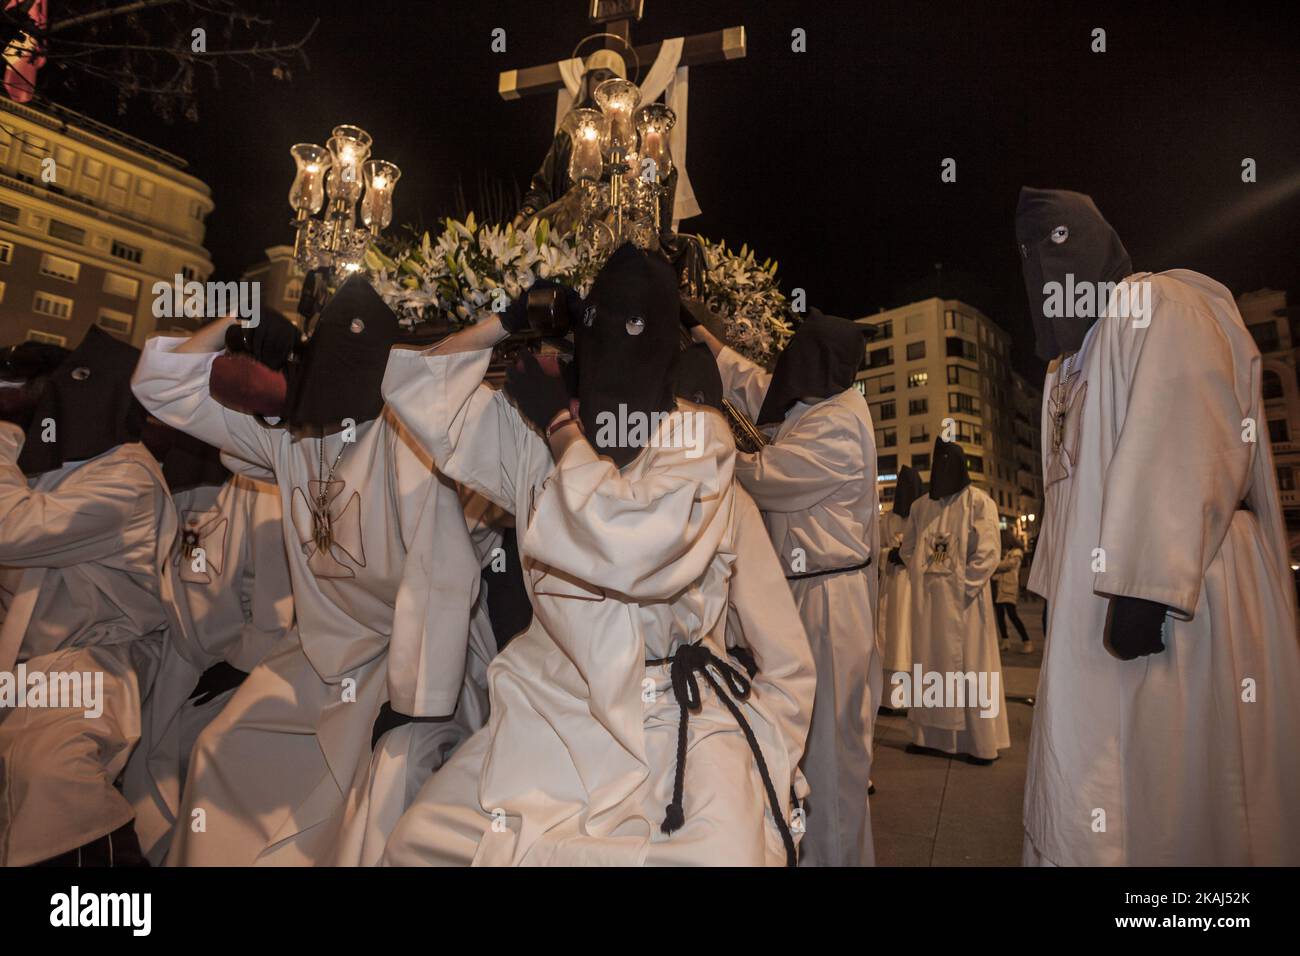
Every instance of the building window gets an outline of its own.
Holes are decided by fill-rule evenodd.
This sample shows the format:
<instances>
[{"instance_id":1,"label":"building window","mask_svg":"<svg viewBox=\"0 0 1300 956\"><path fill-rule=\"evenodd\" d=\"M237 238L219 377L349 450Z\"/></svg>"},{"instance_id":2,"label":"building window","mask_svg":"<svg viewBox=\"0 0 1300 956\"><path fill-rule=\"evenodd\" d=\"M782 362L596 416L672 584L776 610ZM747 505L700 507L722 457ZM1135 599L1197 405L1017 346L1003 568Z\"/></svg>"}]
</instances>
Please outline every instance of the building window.
<instances>
[{"instance_id":1,"label":"building window","mask_svg":"<svg viewBox=\"0 0 1300 956\"><path fill-rule=\"evenodd\" d=\"M955 336L949 336L946 340L946 356L952 358L962 358L973 362L977 360L977 347L974 343Z\"/></svg>"},{"instance_id":2,"label":"building window","mask_svg":"<svg viewBox=\"0 0 1300 956\"><path fill-rule=\"evenodd\" d=\"M22 136L22 149L19 160L18 167L20 172L34 179L40 175L42 161L46 158L48 144L46 140L41 137L27 133Z\"/></svg>"},{"instance_id":3,"label":"building window","mask_svg":"<svg viewBox=\"0 0 1300 956\"><path fill-rule=\"evenodd\" d=\"M911 464L914 469L921 470L929 470L931 457L930 453L921 453L913 454Z\"/></svg>"},{"instance_id":4,"label":"building window","mask_svg":"<svg viewBox=\"0 0 1300 956\"><path fill-rule=\"evenodd\" d=\"M11 224L19 224L20 220L20 208L6 203L0 203L0 221Z\"/></svg>"},{"instance_id":5,"label":"building window","mask_svg":"<svg viewBox=\"0 0 1300 956\"><path fill-rule=\"evenodd\" d=\"M48 234L53 238L79 245L84 245L86 236L85 230L57 220L50 220L48 227Z\"/></svg>"},{"instance_id":6,"label":"building window","mask_svg":"<svg viewBox=\"0 0 1300 956\"><path fill-rule=\"evenodd\" d=\"M972 473L982 474L984 469L982 456L966 455L966 459L968 468Z\"/></svg>"},{"instance_id":7,"label":"building window","mask_svg":"<svg viewBox=\"0 0 1300 956\"><path fill-rule=\"evenodd\" d=\"M875 325L878 332L878 337L884 339L891 338L893 334L892 329L892 320L885 320Z\"/></svg>"},{"instance_id":8,"label":"building window","mask_svg":"<svg viewBox=\"0 0 1300 956\"><path fill-rule=\"evenodd\" d=\"M87 157L83 163L79 186L80 192L92 198L98 198L102 189L103 173L104 169L103 162Z\"/></svg>"},{"instance_id":9,"label":"building window","mask_svg":"<svg viewBox=\"0 0 1300 956\"><path fill-rule=\"evenodd\" d=\"M878 403L870 405L873 420L878 421L888 421L896 418L896 408L894 400Z\"/></svg>"},{"instance_id":10,"label":"building window","mask_svg":"<svg viewBox=\"0 0 1300 956\"><path fill-rule=\"evenodd\" d=\"M962 393L949 393L949 411L977 415L981 413L982 404L980 398Z\"/></svg>"},{"instance_id":11,"label":"building window","mask_svg":"<svg viewBox=\"0 0 1300 956\"><path fill-rule=\"evenodd\" d=\"M139 288L139 280L111 273L106 273L104 278L103 291L108 294L129 299L134 301L137 297Z\"/></svg>"},{"instance_id":12,"label":"building window","mask_svg":"<svg viewBox=\"0 0 1300 956\"><path fill-rule=\"evenodd\" d=\"M1278 323L1273 321L1263 323L1259 323L1248 326L1248 330L1254 338L1261 352L1277 351L1280 347L1280 341L1278 331Z\"/></svg>"},{"instance_id":13,"label":"building window","mask_svg":"<svg viewBox=\"0 0 1300 956\"><path fill-rule=\"evenodd\" d=\"M895 447L897 444L897 432L895 428L888 428L877 431L877 443L879 447Z\"/></svg>"},{"instance_id":14,"label":"building window","mask_svg":"<svg viewBox=\"0 0 1300 956\"><path fill-rule=\"evenodd\" d=\"M908 343L906 347L906 356L908 361L923 359L926 354L926 343L922 341Z\"/></svg>"},{"instance_id":15,"label":"building window","mask_svg":"<svg viewBox=\"0 0 1300 956\"><path fill-rule=\"evenodd\" d=\"M911 388L925 387L928 382L928 372L923 370L910 372L908 378L908 387Z\"/></svg>"},{"instance_id":16,"label":"building window","mask_svg":"<svg viewBox=\"0 0 1300 956\"><path fill-rule=\"evenodd\" d=\"M955 440L962 443L977 445L982 447L982 429L977 425L963 421L955 421Z\"/></svg>"},{"instance_id":17,"label":"building window","mask_svg":"<svg viewBox=\"0 0 1300 956\"><path fill-rule=\"evenodd\" d=\"M949 365L947 369L947 380L949 385L958 385L973 389L979 389L980 380L979 375L975 371L961 366Z\"/></svg>"},{"instance_id":18,"label":"building window","mask_svg":"<svg viewBox=\"0 0 1300 956\"><path fill-rule=\"evenodd\" d=\"M11 264L14 248L12 243L5 241L0 241L0 264Z\"/></svg>"},{"instance_id":19,"label":"building window","mask_svg":"<svg viewBox=\"0 0 1300 956\"><path fill-rule=\"evenodd\" d=\"M129 314L109 309L101 309L96 323L107 331L120 335L129 336L133 326L133 317Z\"/></svg>"},{"instance_id":20,"label":"building window","mask_svg":"<svg viewBox=\"0 0 1300 956\"><path fill-rule=\"evenodd\" d=\"M72 299L37 291L35 295L32 308L38 314L61 319L70 319L74 303Z\"/></svg>"},{"instance_id":21,"label":"building window","mask_svg":"<svg viewBox=\"0 0 1300 956\"><path fill-rule=\"evenodd\" d=\"M67 338L64 336L57 335L36 330L28 330L26 340L35 342L63 347L67 347Z\"/></svg>"},{"instance_id":22,"label":"building window","mask_svg":"<svg viewBox=\"0 0 1300 956\"><path fill-rule=\"evenodd\" d=\"M1279 466L1277 470L1278 486L1280 491L1295 491L1296 487L1293 468L1289 466Z\"/></svg>"},{"instance_id":23,"label":"building window","mask_svg":"<svg viewBox=\"0 0 1300 956\"><path fill-rule=\"evenodd\" d=\"M80 263L47 253L43 253L39 270L42 275L72 283L76 283L79 277Z\"/></svg>"},{"instance_id":24,"label":"building window","mask_svg":"<svg viewBox=\"0 0 1300 956\"><path fill-rule=\"evenodd\" d=\"M863 380L864 384L864 395L871 396L881 394L890 393L895 390L893 374L868 377Z\"/></svg>"},{"instance_id":25,"label":"building window","mask_svg":"<svg viewBox=\"0 0 1300 956\"><path fill-rule=\"evenodd\" d=\"M928 414L928 398L920 398L918 399L910 399L908 403L908 415Z\"/></svg>"},{"instance_id":26,"label":"building window","mask_svg":"<svg viewBox=\"0 0 1300 956\"><path fill-rule=\"evenodd\" d=\"M876 368L885 367L892 364L892 347L886 347L868 351L867 368Z\"/></svg>"},{"instance_id":27,"label":"building window","mask_svg":"<svg viewBox=\"0 0 1300 956\"><path fill-rule=\"evenodd\" d=\"M141 262L143 254L143 250L120 242L113 239L110 254L114 257L137 264Z\"/></svg>"},{"instance_id":28,"label":"building window","mask_svg":"<svg viewBox=\"0 0 1300 956\"><path fill-rule=\"evenodd\" d=\"M118 208L124 208L127 200L127 190L130 180L129 174L123 170L117 169L110 169L109 185L106 198L109 204Z\"/></svg>"},{"instance_id":29,"label":"building window","mask_svg":"<svg viewBox=\"0 0 1300 956\"><path fill-rule=\"evenodd\" d=\"M1265 400L1278 399L1283 398L1283 389L1281 377L1278 373L1268 370L1264 370L1262 377L1262 396Z\"/></svg>"},{"instance_id":30,"label":"building window","mask_svg":"<svg viewBox=\"0 0 1300 956\"><path fill-rule=\"evenodd\" d=\"M55 162L54 172L55 184L61 187L67 187L71 184L72 174L76 167L77 156L73 150L61 145L55 145L53 151Z\"/></svg>"},{"instance_id":31,"label":"building window","mask_svg":"<svg viewBox=\"0 0 1300 956\"><path fill-rule=\"evenodd\" d=\"M1270 419L1268 423L1269 436L1271 443L1281 443L1289 441L1289 431L1288 424L1286 419Z\"/></svg>"},{"instance_id":32,"label":"building window","mask_svg":"<svg viewBox=\"0 0 1300 956\"><path fill-rule=\"evenodd\" d=\"M896 474L898 466L898 456L895 454L878 456L878 475L892 475Z\"/></svg>"},{"instance_id":33,"label":"building window","mask_svg":"<svg viewBox=\"0 0 1300 956\"><path fill-rule=\"evenodd\" d=\"M930 440L930 435L928 429L928 424L922 423L911 425L910 438L910 443L928 443Z\"/></svg>"}]
</instances>

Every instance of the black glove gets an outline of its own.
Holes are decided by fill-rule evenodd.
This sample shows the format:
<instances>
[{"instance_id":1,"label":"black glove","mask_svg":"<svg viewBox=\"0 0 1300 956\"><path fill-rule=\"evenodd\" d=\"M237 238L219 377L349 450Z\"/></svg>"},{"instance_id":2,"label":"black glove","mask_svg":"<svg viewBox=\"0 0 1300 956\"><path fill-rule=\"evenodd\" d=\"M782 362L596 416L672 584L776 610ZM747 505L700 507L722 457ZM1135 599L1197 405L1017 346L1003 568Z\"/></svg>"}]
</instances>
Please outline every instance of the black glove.
<instances>
[{"instance_id":1,"label":"black glove","mask_svg":"<svg viewBox=\"0 0 1300 956\"><path fill-rule=\"evenodd\" d=\"M372 751L383 734L391 730L413 721L414 718L395 712L390 703L385 702L380 709L372 729Z\"/></svg>"},{"instance_id":2,"label":"black glove","mask_svg":"<svg viewBox=\"0 0 1300 956\"><path fill-rule=\"evenodd\" d=\"M246 678L248 674L223 661L216 664L206 670L201 676L189 698L197 706L201 706L227 691L239 686Z\"/></svg>"},{"instance_id":3,"label":"black glove","mask_svg":"<svg viewBox=\"0 0 1300 956\"><path fill-rule=\"evenodd\" d=\"M529 289L521 292L500 316L501 325L509 334L517 334L529 328L528 311L529 291L553 288L561 290L563 298L563 308L567 309L570 327L581 317L581 297L576 290L548 279L537 279Z\"/></svg>"},{"instance_id":4,"label":"black glove","mask_svg":"<svg viewBox=\"0 0 1300 956\"><path fill-rule=\"evenodd\" d=\"M523 416L544 433L552 421L561 411L569 408L570 396L562 379L543 370L534 354L526 351L521 353L519 360L507 372L505 390L514 401Z\"/></svg>"},{"instance_id":5,"label":"black glove","mask_svg":"<svg viewBox=\"0 0 1300 956\"><path fill-rule=\"evenodd\" d=\"M703 301L682 297L679 312L679 318L683 326L689 330L697 326L706 325L706 321L713 315Z\"/></svg>"},{"instance_id":6,"label":"black glove","mask_svg":"<svg viewBox=\"0 0 1300 956\"><path fill-rule=\"evenodd\" d=\"M899 567L905 567L905 564L900 554L900 549L896 547L889 550L887 557L888 563Z\"/></svg>"},{"instance_id":7,"label":"black glove","mask_svg":"<svg viewBox=\"0 0 1300 956\"><path fill-rule=\"evenodd\" d=\"M1107 628L1104 644L1113 655L1122 660L1132 660L1138 657L1162 652L1165 648L1161 638L1162 625L1169 608L1164 605L1141 599L1126 597L1112 597L1110 603Z\"/></svg>"},{"instance_id":8,"label":"black glove","mask_svg":"<svg viewBox=\"0 0 1300 956\"><path fill-rule=\"evenodd\" d=\"M281 371L288 362L289 357L299 340L299 332L296 326L280 313L269 309L263 309L257 326L246 327L238 323L229 327L226 334L226 346L231 352L248 354L258 362L274 371Z\"/></svg>"}]
</instances>

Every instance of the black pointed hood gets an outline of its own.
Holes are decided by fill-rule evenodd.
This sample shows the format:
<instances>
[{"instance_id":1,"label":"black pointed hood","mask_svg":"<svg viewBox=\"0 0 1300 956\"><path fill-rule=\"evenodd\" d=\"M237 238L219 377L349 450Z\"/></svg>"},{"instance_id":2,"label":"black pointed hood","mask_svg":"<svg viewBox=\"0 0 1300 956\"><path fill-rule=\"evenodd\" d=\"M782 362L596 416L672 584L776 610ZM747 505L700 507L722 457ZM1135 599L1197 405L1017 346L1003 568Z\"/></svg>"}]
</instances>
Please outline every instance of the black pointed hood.
<instances>
[{"instance_id":1,"label":"black pointed hood","mask_svg":"<svg viewBox=\"0 0 1300 956\"><path fill-rule=\"evenodd\" d=\"M760 426L782 421L791 406L802 398L827 399L852 387L865 355L864 328L849 320L824 314L816 309L810 309L806 318L798 328L778 359L756 423Z\"/></svg>"},{"instance_id":2,"label":"black pointed hood","mask_svg":"<svg viewBox=\"0 0 1300 956\"><path fill-rule=\"evenodd\" d=\"M131 391L130 381L140 354L139 350L93 325L78 347L70 353L50 375L35 408L18 464L24 474L33 475L59 468L66 462L92 459L122 444L138 441L145 416L144 410Z\"/></svg>"},{"instance_id":3,"label":"black pointed hood","mask_svg":"<svg viewBox=\"0 0 1300 956\"><path fill-rule=\"evenodd\" d=\"M663 257L639 249L630 243L622 246L610 257L594 281L574 333L579 413L587 438L601 455L609 456L620 468L636 457L644 446L637 431L620 429L619 423L675 409L674 389L680 345L679 317L680 303L675 272Z\"/></svg>"},{"instance_id":4,"label":"black pointed hood","mask_svg":"<svg viewBox=\"0 0 1300 956\"><path fill-rule=\"evenodd\" d=\"M174 493L200 486L221 486L231 474L222 461L219 449L179 430L173 430L168 447L161 460L162 470L170 490Z\"/></svg>"},{"instance_id":5,"label":"black pointed hood","mask_svg":"<svg viewBox=\"0 0 1300 956\"><path fill-rule=\"evenodd\" d=\"M898 472L893 505L893 512L903 518L908 518L913 503L923 493L921 476L915 469L905 465Z\"/></svg>"},{"instance_id":6,"label":"black pointed hood","mask_svg":"<svg viewBox=\"0 0 1300 956\"><path fill-rule=\"evenodd\" d=\"M301 347L297 362L289 364L286 417L290 425L323 426L336 424L349 418L358 424L378 417L384 405L381 386L392 345L398 340L399 319L363 276L355 275L346 280L325 305L306 344Z\"/></svg>"},{"instance_id":7,"label":"black pointed hood","mask_svg":"<svg viewBox=\"0 0 1300 956\"><path fill-rule=\"evenodd\" d=\"M957 443L945 441L942 437L936 437L931 464L929 496L934 500L939 500L960 492L970 484L970 480L965 453Z\"/></svg>"},{"instance_id":8,"label":"black pointed hood","mask_svg":"<svg viewBox=\"0 0 1300 956\"><path fill-rule=\"evenodd\" d=\"M716 360L708 346L703 343L695 343L681 352L677 366L675 394L689 402L722 410L723 386Z\"/></svg>"},{"instance_id":9,"label":"black pointed hood","mask_svg":"<svg viewBox=\"0 0 1300 956\"><path fill-rule=\"evenodd\" d=\"M1122 242L1088 195L1062 190L1049 190L1021 187L1016 215L1016 236L1022 259L1022 270L1035 331L1037 356L1046 361L1079 349L1088 330L1096 320L1096 316L1053 315L1048 312L1073 310L1061 292L1058 308L1050 304L1044 287L1054 282L1064 291L1069 275L1075 288L1082 283L1118 282L1133 272L1132 262ZM1105 303L1098 301L1095 312L1099 314Z\"/></svg>"}]
</instances>

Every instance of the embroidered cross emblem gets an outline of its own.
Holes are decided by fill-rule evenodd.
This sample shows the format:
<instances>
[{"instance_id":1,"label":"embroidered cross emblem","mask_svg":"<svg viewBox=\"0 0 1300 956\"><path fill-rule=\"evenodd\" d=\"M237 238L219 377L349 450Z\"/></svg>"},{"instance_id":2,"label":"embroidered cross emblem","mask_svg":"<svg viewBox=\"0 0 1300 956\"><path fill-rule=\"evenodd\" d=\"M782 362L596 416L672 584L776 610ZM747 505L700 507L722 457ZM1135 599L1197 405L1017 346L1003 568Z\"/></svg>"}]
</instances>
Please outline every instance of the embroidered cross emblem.
<instances>
[{"instance_id":1,"label":"embroidered cross emblem","mask_svg":"<svg viewBox=\"0 0 1300 956\"><path fill-rule=\"evenodd\" d=\"M354 491L341 511L335 515L334 503L344 490L345 482L339 479L328 482L309 480L307 493L300 487L295 487L291 503L291 516L303 554L307 557L309 569L319 578L355 578L355 571L342 561L345 557L353 566L366 567L362 536L359 492Z\"/></svg>"},{"instance_id":2,"label":"embroidered cross emblem","mask_svg":"<svg viewBox=\"0 0 1300 956\"><path fill-rule=\"evenodd\" d=\"M185 526L181 532L181 542L175 560L179 568L179 578L186 583L212 584L213 574L220 575L222 569L226 535L229 523L224 516L215 517L205 523L202 519L204 512L185 512ZM195 570L195 558L200 547L203 551L205 570Z\"/></svg>"}]
</instances>

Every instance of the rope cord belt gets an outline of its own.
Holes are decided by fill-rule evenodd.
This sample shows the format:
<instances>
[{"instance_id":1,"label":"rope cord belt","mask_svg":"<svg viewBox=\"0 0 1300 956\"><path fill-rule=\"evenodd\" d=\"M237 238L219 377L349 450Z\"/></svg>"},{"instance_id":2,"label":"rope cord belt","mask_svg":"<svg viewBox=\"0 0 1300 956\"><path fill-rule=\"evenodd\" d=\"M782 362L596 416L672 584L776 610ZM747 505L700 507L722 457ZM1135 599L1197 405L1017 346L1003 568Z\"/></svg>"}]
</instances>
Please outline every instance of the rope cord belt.
<instances>
[{"instance_id":1,"label":"rope cord belt","mask_svg":"<svg viewBox=\"0 0 1300 956\"><path fill-rule=\"evenodd\" d=\"M870 556L866 560L859 564L840 568L800 573L785 576L787 580L798 580L812 578L822 576L858 571L866 568L873 562Z\"/></svg>"},{"instance_id":2,"label":"rope cord belt","mask_svg":"<svg viewBox=\"0 0 1300 956\"><path fill-rule=\"evenodd\" d=\"M748 700L751 688L749 679L701 643L681 645L671 657L646 661L646 666L669 665L671 684L680 710L673 797L660 830L669 835L685 824L683 798L689 719L689 715L701 711L702 701L696 674L701 674L739 725L755 759L768 801L785 849L787 866L792 867L797 864L797 853L791 832L781 810L778 797L761 749L750 725L736 701ZM713 672L721 676L727 687L726 692Z\"/></svg>"}]
</instances>

